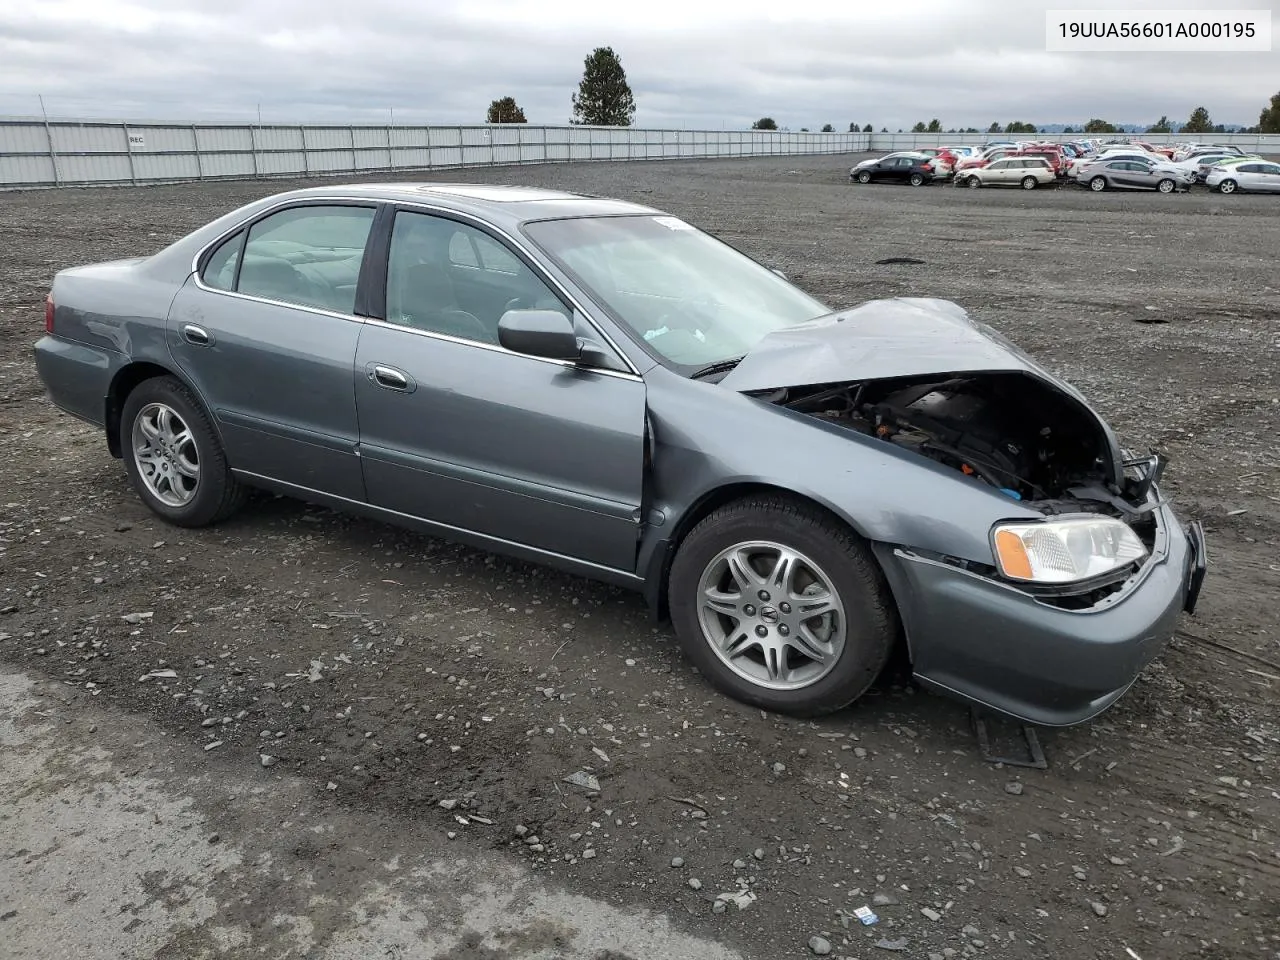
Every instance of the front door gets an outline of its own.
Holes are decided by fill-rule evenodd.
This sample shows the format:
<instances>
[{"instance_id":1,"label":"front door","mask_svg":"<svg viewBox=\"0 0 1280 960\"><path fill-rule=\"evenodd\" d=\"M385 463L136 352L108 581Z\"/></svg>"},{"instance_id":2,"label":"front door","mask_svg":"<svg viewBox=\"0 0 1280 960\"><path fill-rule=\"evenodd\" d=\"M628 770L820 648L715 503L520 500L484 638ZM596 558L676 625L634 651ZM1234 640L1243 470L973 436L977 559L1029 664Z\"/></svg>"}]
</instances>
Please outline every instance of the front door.
<instances>
[{"instance_id":1,"label":"front door","mask_svg":"<svg viewBox=\"0 0 1280 960\"><path fill-rule=\"evenodd\" d=\"M170 355L210 407L232 468L243 472L355 500L364 500L362 473L356 449L358 436L352 372L362 322L354 316L356 288L376 206L315 203L291 206L261 218L214 249L175 297L166 325Z\"/></svg>"},{"instance_id":2,"label":"front door","mask_svg":"<svg viewBox=\"0 0 1280 960\"><path fill-rule=\"evenodd\" d=\"M645 385L637 375L520 355L498 345L497 323L506 308L533 307L573 313L528 261L500 238L472 224L432 214L401 209L395 216L387 260L385 322L366 322L358 344L356 398L365 481L370 503L393 511L611 569L634 573L643 481L645 430ZM583 318L577 318L583 336L593 333Z\"/></svg>"}]
</instances>

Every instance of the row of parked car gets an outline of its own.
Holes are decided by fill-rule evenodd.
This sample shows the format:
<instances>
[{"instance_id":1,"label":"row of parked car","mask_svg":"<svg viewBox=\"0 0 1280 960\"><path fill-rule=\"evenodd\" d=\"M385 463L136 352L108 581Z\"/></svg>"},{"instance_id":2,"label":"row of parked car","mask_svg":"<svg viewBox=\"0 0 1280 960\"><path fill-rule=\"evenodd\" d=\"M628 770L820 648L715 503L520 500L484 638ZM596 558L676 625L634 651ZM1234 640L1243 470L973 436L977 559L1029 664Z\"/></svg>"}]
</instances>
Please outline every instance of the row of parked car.
<instances>
[{"instance_id":1,"label":"row of parked car","mask_svg":"<svg viewBox=\"0 0 1280 960\"><path fill-rule=\"evenodd\" d=\"M879 181L908 183L916 187L940 180L967 187L1012 186L1027 190L1073 182L1096 192L1112 189L1147 189L1165 193L1186 190L1199 183L1223 193L1248 192L1280 192L1280 165L1233 145L1191 144L1157 147L1143 141L1110 142L1076 141L1068 143L1028 142L1000 142L977 146L944 146L897 152L860 162L850 169L850 180L864 184Z\"/></svg>"}]
</instances>

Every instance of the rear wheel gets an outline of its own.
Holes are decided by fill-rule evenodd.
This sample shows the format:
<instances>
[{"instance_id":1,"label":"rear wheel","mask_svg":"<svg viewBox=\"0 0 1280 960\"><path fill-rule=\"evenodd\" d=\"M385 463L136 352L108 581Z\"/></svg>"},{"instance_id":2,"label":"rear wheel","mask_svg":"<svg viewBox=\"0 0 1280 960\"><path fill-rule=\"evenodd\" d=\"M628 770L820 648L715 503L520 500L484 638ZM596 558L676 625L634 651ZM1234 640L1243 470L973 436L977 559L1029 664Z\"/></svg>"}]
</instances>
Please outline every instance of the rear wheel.
<instances>
[{"instance_id":1,"label":"rear wheel","mask_svg":"<svg viewBox=\"0 0 1280 960\"><path fill-rule=\"evenodd\" d=\"M863 694L884 667L899 631L897 611L877 563L864 542L812 505L780 495L762 495L733 502L703 519L682 542L671 569L668 591L672 621L684 652L715 688L739 700L770 710L801 716L818 715L842 708Z\"/></svg>"},{"instance_id":2,"label":"rear wheel","mask_svg":"<svg viewBox=\"0 0 1280 960\"><path fill-rule=\"evenodd\" d=\"M1021 182L1022 189L1027 190L1032 190L1037 188L1038 184L1038 180L1033 176L1026 176Z\"/></svg>"},{"instance_id":3,"label":"rear wheel","mask_svg":"<svg viewBox=\"0 0 1280 960\"><path fill-rule=\"evenodd\" d=\"M871 174L866 171L862 171L857 176L857 180L862 184L867 184L871 182Z\"/></svg>"},{"instance_id":4,"label":"rear wheel","mask_svg":"<svg viewBox=\"0 0 1280 960\"><path fill-rule=\"evenodd\" d=\"M1236 180L1226 179L1220 183L1218 188L1221 193L1228 194L1236 192L1237 186Z\"/></svg>"},{"instance_id":5,"label":"rear wheel","mask_svg":"<svg viewBox=\"0 0 1280 960\"><path fill-rule=\"evenodd\" d=\"M1174 191L1176 187L1175 182L1171 179L1166 178L1159 181L1157 185L1157 190L1162 193L1169 193Z\"/></svg>"},{"instance_id":6,"label":"rear wheel","mask_svg":"<svg viewBox=\"0 0 1280 960\"><path fill-rule=\"evenodd\" d=\"M910 175L909 182L911 186L918 187L924 184L925 178L920 173L914 173Z\"/></svg>"},{"instance_id":7,"label":"rear wheel","mask_svg":"<svg viewBox=\"0 0 1280 960\"><path fill-rule=\"evenodd\" d=\"M1089 185L1090 189L1095 192L1099 192L1104 191L1107 187L1107 183L1105 177L1101 176L1097 176L1090 180Z\"/></svg>"},{"instance_id":8,"label":"rear wheel","mask_svg":"<svg viewBox=\"0 0 1280 960\"><path fill-rule=\"evenodd\" d=\"M182 382L170 376L144 380L129 394L123 406L121 422L122 453L127 475L140 498L151 510L169 522L184 527L202 527L227 518L243 504L246 490L234 479L213 426L197 399Z\"/></svg>"}]
</instances>

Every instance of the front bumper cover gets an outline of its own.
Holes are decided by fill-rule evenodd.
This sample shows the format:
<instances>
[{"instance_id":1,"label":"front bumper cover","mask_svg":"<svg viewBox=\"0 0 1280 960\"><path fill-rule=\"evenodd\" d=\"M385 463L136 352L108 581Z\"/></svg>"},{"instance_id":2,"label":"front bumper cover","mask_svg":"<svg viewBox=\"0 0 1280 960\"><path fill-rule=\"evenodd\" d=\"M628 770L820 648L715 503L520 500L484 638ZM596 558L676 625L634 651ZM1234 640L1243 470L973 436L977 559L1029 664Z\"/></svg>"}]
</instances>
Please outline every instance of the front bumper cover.
<instances>
[{"instance_id":1,"label":"front bumper cover","mask_svg":"<svg viewBox=\"0 0 1280 960\"><path fill-rule=\"evenodd\" d=\"M924 685L1021 721L1048 726L1066 726L1087 721L1111 706L1128 690L1143 668L1165 648L1183 611L1193 610L1205 577L1206 557L1203 531L1196 522L1185 531L1167 506L1157 507L1158 531L1154 554L1122 589L1089 609L1071 610L1049 604L1016 587L897 546L875 545L901 611L916 678Z\"/></svg>"}]
</instances>

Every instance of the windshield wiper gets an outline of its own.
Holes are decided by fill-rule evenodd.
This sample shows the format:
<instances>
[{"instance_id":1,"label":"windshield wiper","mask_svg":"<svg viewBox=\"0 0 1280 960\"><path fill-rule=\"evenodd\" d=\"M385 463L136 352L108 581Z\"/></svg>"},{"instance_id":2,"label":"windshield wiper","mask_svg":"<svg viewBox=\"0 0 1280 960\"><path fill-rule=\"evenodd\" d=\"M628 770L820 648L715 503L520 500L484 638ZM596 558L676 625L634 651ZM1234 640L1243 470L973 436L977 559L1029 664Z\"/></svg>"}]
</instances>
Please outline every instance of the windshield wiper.
<instances>
[{"instance_id":1,"label":"windshield wiper","mask_svg":"<svg viewBox=\"0 0 1280 960\"><path fill-rule=\"evenodd\" d=\"M726 372L733 369L744 357L740 356L715 362L699 369L690 374L690 379L700 379L706 376L721 372Z\"/></svg>"}]
</instances>

